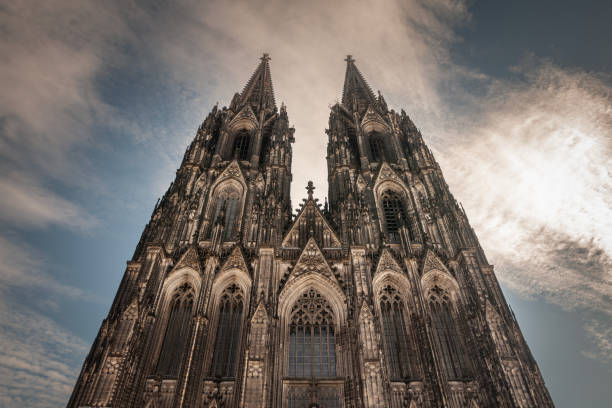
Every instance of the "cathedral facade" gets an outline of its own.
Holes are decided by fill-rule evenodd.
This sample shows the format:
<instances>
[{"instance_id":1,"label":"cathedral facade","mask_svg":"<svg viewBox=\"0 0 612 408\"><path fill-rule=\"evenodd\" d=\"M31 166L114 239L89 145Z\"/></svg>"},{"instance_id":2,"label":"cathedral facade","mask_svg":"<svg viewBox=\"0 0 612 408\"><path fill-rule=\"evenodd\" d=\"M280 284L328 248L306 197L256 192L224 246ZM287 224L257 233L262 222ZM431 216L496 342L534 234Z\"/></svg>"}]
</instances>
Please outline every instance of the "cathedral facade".
<instances>
[{"instance_id":1,"label":"cathedral facade","mask_svg":"<svg viewBox=\"0 0 612 408\"><path fill-rule=\"evenodd\" d=\"M312 182L296 214L290 203L292 147L294 135L285 106L275 102L268 58L266 53L241 93L236 93L228 107L213 107L186 151L174 182L156 205L127 268L107 318L103 322L79 376L68 407L189 407L306 408L553 407L540 373L463 209L451 194L437 162L408 114L389 109L382 95L375 96L349 55L341 102L330 108L327 154L329 201L322 204L314 198Z\"/></svg>"}]
</instances>

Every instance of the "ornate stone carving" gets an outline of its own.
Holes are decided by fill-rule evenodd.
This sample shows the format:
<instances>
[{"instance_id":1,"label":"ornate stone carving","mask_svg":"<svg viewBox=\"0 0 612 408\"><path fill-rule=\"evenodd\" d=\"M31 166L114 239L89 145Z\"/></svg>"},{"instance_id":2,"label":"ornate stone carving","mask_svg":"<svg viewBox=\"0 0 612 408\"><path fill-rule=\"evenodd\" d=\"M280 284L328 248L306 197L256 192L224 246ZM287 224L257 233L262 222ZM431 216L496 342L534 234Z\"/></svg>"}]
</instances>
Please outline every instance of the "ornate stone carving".
<instances>
[{"instance_id":1,"label":"ornate stone carving","mask_svg":"<svg viewBox=\"0 0 612 408\"><path fill-rule=\"evenodd\" d=\"M277 109L273 94L269 56L265 55L241 93L236 93L228 108L215 106L198 130L169 189L157 205L129 264L114 302L85 363L67 407L184 408L269 408L322 406L327 408L534 407L549 408L553 405L514 318L499 291L492 267L475 254L481 248L463 210L452 197L432 154L407 113L390 111L381 93L376 97L358 70L352 57L348 57L342 101L330 108L327 154L329 189L325 207L321 211L312 182L297 214L293 213L290 198L293 131L284 105ZM223 208L235 221L227 235L222 222L215 223ZM227 160L239 131L239 155L243 160ZM384 225L390 208L403 218ZM455 278L441 259L454 259ZM387 190L398 195L399 202L383 198ZM217 205L221 200L241 203L231 208ZM369 163L373 147L377 156L383 162Z\"/></svg>"}]
</instances>

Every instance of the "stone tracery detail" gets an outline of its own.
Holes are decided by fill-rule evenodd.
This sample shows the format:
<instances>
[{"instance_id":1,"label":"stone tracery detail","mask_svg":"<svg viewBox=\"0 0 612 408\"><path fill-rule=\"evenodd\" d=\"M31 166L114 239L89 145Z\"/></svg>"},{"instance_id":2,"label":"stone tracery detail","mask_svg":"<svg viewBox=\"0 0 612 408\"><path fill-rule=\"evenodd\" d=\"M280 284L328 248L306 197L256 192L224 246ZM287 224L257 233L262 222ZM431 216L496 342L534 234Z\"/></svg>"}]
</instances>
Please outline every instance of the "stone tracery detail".
<instances>
[{"instance_id":1,"label":"stone tracery detail","mask_svg":"<svg viewBox=\"0 0 612 408\"><path fill-rule=\"evenodd\" d=\"M289 377L308 378L312 377L319 378L334 377L336 373L335 333L333 313L327 301L315 289L310 289L299 298L291 311L290 330Z\"/></svg>"},{"instance_id":2,"label":"stone tracery detail","mask_svg":"<svg viewBox=\"0 0 612 408\"><path fill-rule=\"evenodd\" d=\"M166 326L165 334L157 365L157 373L163 376L172 377L177 377L182 355L185 347L185 341L189 333L193 307L194 307L194 291L191 285L185 283L175 290L169 304L168 322Z\"/></svg>"},{"instance_id":3,"label":"stone tracery detail","mask_svg":"<svg viewBox=\"0 0 612 408\"><path fill-rule=\"evenodd\" d=\"M389 369L389 374L392 380L399 380L411 377L409 360L410 356L406 323L404 313L404 304L396 288L387 284L383 288L379 294L379 298L383 333L384 337L386 361Z\"/></svg>"},{"instance_id":4,"label":"stone tracery detail","mask_svg":"<svg viewBox=\"0 0 612 408\"><path fill-rule=\"evenodd\" d=\"M244 295L239 286L235 284L231 284L222 292L219 302L219 314L213 358L210 373L211 376L219 378L231 378L235 377L238 352L238 348L241 336L244 304Z\"/></svg>"}]
</instances>

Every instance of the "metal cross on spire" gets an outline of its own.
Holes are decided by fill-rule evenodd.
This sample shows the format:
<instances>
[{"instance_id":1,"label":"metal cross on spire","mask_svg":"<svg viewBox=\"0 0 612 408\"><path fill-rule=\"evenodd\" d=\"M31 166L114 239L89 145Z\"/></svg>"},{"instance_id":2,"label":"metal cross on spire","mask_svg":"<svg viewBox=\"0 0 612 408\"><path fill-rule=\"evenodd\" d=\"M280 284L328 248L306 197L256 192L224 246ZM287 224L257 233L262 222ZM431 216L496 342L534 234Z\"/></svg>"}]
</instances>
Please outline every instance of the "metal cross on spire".
<instances>
[{"instance_id":1,"label":"metal cross on spire","mask_svg":"<svg viewBox=\"0 0 612 408\"><path fill-rule=\"evenodd\" d=\"M308 181L308 183L306 189L308 193L308 199L313 199L313 193L315 188L312 181Z\"/></svg>"}]
</instances>

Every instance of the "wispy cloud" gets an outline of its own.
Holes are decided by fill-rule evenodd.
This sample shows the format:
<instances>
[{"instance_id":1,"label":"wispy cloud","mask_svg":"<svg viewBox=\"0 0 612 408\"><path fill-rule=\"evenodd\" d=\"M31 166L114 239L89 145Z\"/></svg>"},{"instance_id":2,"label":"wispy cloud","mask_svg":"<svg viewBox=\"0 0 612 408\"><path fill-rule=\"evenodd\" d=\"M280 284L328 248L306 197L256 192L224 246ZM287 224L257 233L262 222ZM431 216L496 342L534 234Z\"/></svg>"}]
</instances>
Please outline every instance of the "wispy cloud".
<instances>
[{"instance_id":1,"label":"wispy cloud","mask_svg":"<svg viewBox=\"0 0 612 408\"><path fill-rule=\"evenodd\" d=\"M97 224L97 219L79 206L63 198L56 193L40 185L36 179L22 174L9 173L0 178L0 222L21 227L45 227L53 224L77 230L86 230Z\"/></svg>"},{"instance_id":2,"label":"wispy cloud","mask_svg":"<svg viewBox=\"0 0 612 408\"><path fill-rule=\"evenodd\" d=\"M65 405L73 386L82 357L87 352L87 344L81 339L67 332L51 320L39 314L2 303L0 307L0 365L0 405L7 408L22 407L48 407Z\"/></svg>"},{"instance_id":3,"label":"wispy cloud","mask_svg":"<svg viewBox=\"0 0 612 408\"><path fill-rule=\"evenodd\" d=\"M602 328L601 335L609 338L612 325L612 183L612 84L605 78L589 73L561 69L549 62L533 60L515 69L521 79L492 82L486 96L474 101L475 120L463 122L458 130L444 133L447 145L437 145L446 176L457 197L462 200L490 259L497 264L498 275L505 285L526 296L539 296L566 308L599 313L607 318L597 324L588 324L587 329L592 333Z\"/></svg>"}]
</instances>

